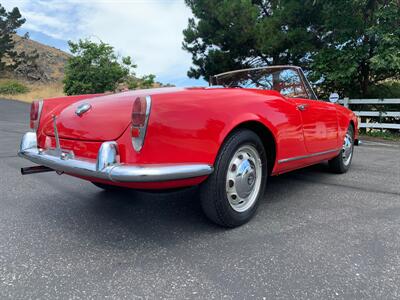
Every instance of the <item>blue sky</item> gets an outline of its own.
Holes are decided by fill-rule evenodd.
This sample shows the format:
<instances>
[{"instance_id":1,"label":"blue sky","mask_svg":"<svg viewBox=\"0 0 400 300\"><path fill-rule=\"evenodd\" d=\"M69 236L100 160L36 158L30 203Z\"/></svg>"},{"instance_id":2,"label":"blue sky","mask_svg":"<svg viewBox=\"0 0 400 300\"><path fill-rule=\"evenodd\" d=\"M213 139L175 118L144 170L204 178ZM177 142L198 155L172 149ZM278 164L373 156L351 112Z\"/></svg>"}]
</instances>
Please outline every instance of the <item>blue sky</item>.
<instances>
[{"instance_id":1,"label":"blue sky","mask_svg":"<svg viewBox=\"0 0 400 300\"><path fill-rule=\"evenodd\" d=\"M188 18L192 16L190 9L184 5L183 0L47 0L1 0L1 3L8 11L17 5L26 21L19 33L29 32L31 39L63 50L68 51L67 41L82 38L87 38L97 41L101 40L112 45L119 55L130 55L138 66L136 74L141 75L152 73L156 75L156 80L181 86L207 85L206 81L189 79L186 74L191 64L191 55L182 49L183 36L182 31L187 25Z\"/></svg>"}]
</instances>

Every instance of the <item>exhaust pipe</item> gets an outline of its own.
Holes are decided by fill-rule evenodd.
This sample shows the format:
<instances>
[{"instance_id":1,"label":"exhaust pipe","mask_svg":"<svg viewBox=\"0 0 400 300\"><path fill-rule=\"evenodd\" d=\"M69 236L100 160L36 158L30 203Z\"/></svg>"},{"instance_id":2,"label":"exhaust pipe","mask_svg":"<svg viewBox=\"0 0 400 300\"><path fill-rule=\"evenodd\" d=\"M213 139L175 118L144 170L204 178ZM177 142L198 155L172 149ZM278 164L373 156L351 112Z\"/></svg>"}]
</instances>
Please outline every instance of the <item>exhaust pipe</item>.
<instances>
[{"instance_id":1,"label":"exhaust pipe","mask_svg":"<svg viewBox=\"0 0 400 300\"><path fill-rule=\"evenodd\" d=\"M40 173L55 171L55 170L52 169L44 166L32 166L34 167L29 167L21 168L21 173L22 175L26 175Z\"/></svg>"}]
</instances>

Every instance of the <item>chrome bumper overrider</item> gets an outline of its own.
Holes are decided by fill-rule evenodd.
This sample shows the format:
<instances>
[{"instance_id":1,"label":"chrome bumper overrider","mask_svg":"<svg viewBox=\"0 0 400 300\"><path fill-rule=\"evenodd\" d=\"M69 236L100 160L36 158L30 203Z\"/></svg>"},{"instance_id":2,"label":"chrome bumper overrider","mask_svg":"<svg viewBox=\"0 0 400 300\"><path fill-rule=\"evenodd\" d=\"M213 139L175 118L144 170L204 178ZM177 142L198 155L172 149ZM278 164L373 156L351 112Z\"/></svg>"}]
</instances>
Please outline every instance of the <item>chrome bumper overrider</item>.
<instances>
[{"instance_id":1,"label":"chrome bumper overrider","mask_svg":"<svg viewBox=\"0 0 400 300\"><path fill-rule=\"evenodd\" d=\"M37 140L36 133L32 132L28 132L23 136L18 155L35 163L58 171L81 176L109 180L116 182L153 182L174 180L190 178L207 175L213 173L213 167L206 164L169 164L147 165L127 165L119 162L118 146L116 142L103 142L98 152L96 161L77 159L72 152L63 150L58 148L47 150L37 148Z\"/></svg>"}]
</instances>

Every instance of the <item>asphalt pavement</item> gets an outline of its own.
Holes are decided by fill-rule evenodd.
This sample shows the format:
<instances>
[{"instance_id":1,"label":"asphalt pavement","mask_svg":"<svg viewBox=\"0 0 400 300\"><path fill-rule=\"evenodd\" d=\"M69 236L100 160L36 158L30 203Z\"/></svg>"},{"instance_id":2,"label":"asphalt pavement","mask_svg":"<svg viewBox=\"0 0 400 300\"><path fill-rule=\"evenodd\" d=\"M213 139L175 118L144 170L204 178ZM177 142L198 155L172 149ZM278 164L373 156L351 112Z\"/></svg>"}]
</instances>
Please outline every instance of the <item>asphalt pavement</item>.
<instances>
[{"instance_id":1,"label":"asphalt pavement","mask_svg":"<svg viewBox=\"0 0 400 300\"><path fill-rule=\"evenodd\" d=\"M181 299L189 298L202 299L388 299L400 298L400 145L369 142L356 148L351 170L342 176L329 173L326 163L269 179L265 196L254 219L242 227L230 230L222 229L210 223L202 214L196 188L185 191L159 195L132 191L114 193L104 192L91 184L65 175L59 176L54 173L20 176L20 168L32 164L16 156L21 135L28 130L29 105L14 101L0 100L0 299L153 299L158 298Z\"/></svg>"}]
</instances>

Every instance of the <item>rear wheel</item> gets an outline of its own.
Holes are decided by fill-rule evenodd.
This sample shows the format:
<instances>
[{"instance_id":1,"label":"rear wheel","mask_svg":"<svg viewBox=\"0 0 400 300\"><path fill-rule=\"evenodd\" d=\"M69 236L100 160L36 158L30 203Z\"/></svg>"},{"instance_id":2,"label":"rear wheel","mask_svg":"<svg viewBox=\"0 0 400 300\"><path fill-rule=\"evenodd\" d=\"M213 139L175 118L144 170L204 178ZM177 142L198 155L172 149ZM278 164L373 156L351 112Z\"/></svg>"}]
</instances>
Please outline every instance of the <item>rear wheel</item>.
<instances>
[{"instance_id":1,"label":"rear wheel","mask_svg":"<svg viewBox=\"0 0 400 300\"><path fill-rule=\"evenodd\" d=\"M350 125L344 139L343 144L342 150L340 152L338 156L329 161L329 166L332 171L339 174L346 173L350 167L352 160L353 156L354 144L354 129L352 125Z\"/></svg>"},{"instance_id":2,"label":"rear wheel","mask_svg":"<svg viewBox=\"0 0 400 300\"><path fill-rule=\"evenodd\" d=\"M246 129L241 129L230 135L223 145L217 158L215 164L215 170L203 184L201 188L201 202L203 210L208 218L219 225L226 227L234 227L242 225L251 219L255 212L265 189L267 174L267 162L266 153L262 143L258 135L251 131Z\"/></svg>"}]
</instances>

